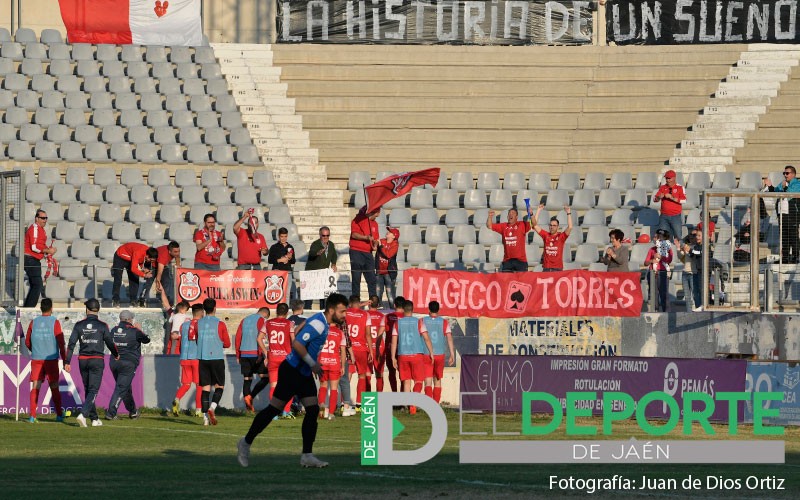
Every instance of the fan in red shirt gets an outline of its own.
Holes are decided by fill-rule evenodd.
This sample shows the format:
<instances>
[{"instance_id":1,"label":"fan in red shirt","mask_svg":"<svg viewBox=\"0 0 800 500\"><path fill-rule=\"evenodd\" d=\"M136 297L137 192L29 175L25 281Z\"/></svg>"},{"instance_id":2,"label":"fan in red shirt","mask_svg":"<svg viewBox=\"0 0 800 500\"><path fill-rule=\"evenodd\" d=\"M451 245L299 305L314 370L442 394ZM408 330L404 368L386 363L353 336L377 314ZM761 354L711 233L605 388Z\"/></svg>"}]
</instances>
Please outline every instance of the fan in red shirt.
<instances>
[{"instance_id":1,"label":"fan in red shirt","mask_svg":"<svg viewBox=\"0 0 800 500\"><path fill-rule=\"evenodd\" d=\"M342 368L345 362L347 340L341 328L336 323L330 323L327 337L318 357L318 362L322 369L318 398L320 406L324 409L319 418L333 419L338 401L338 395L339 379L343 376ZM329 395L330 403L326 404Z\"/></svg>"},{"instance_id":2,"label":"fan in red shirt","mask_svg":"<svg viewBox=\"0 0 800 500\"><path fill-rule=\"evenodd\" d=\"M397 367L393 362L391 358L391 353L392 343L397 339L390 335L384 335L384 346L382 355L388 370L389 383L392 391L396 392L398 387L397 376ZM385 332L391 333L398 319L404 317L404 307L406 300L403 296L397 296L394 301L394 311L387 314L385 318Z\"/></svg>"},{"instance_id":3,"label":"fan in red shirt","mask_svg":"<svg viewBox=\"0 0 800 500\"><path fill-rule=\"evenodd\" d=\"M368 335L370 326L369 315L366 311L360 308L361 304L360 296L354 295L350 297L350 306L346 312L346 324L352 347L358 378L356 405L360 407L362 391L369 390L367 387L367 378L371 373L371 368L374 358L374 348L370 336Z\"/></svg>"},{"instance_id":4,"label":"fan in red shirt","mask_svg":"<svg viewBox=\"0 0 800 500\"><path fill-rule=\"evenodd\" d=\"M486 227L502 235L504 248L504 256L501 270L509 272L520 272L527 271L528 265L526 251L527 234L531 227L528 221L518 222L518 212L515 208L511 208L508 212L507 223L492 223L495 214L494 211L489 211L486 223ZM531 215L529 209L528 213L529 219Z\"/></svg>"},{"instance_id":5,"label":"fan in red shirt","mask_svg":"<svg viewBox=\"0 0 800 500\"><path fill-rule=\"evenodd\" d=\"M396 281L398 272L397 259L396 259L399 248L398 240L400 235L398 228L387 227L386 238L380 240L375 254L377 278L378 282L377 295L380 301L383 299L384 288L386 291L387 298L390 304L393 302L396 295Z\"/></svg>"},{"instance_id":6,"label":"fan in red shirt","mask_svg":"<svg viewBox=\"0 0 800 500\"><path fill-rule=\"evenodd\" d=\"M557 217L552 217L549 223L549 231L546 231L538 225L538 219L540 212L544 209L544 205L540 204L535 215L536 222L534 226L535 232L540 235L544 243L543 255L542 259L543 271L547 272L552 271L559 271L563 270L563 254L565 243L573 228L573 224L570 207L566 206L564 208L567 215L567 229L563 232L559 232L559 223Z\"/></svg>"},{"instance_id":7,"label":"fan in red shirt","mask_svg":"<svg viewBox=\"0 0 800 500\"><path fill-rule=\"evenodd\" d=\"M386 316L378 310L380 304L380 300L378 296L371 296L370 301L369 310L367 311L369 318L369 328L370 338L374 347L374 356L372 364L372 370L375 375L376 381L376 389L379 393L383 391L384 383L383 376L385 361L384 341L386 328ZM367 387L370 387L370 382L367 378Z\"/></svg>"},{"instance_id":8,"label":"fan in red shirt","mask_svg":"<svg viewBox=\"0 0 800 500\"><path fill-rule=\"evenodd\" d=\"M278 382L278 376L279 366L292 350L292 343L294 339L294 323L287 318L289 308L286 303L279 303L276 309L276 317L268 320L264 323L257 338L258 346L262 351L267 362L270 386L270 401ZM290 412L291 399L286 404L281 418L294 418Z\"/></svg>"},{"instance_id":9,"label":"fan in red shirt","mask_svg":"<svg viewBox=\"0 0 800 500\"><path fill-rule=\"evenodd\" d=\"M254 209L248 209L244 214L233 226L233 231L237 238L237 270L261 270L261 260L263 255L267 255L269 248L263 235L258 232L258 219L254 214ZM242 225L247 221L247 228L243 230Z\"/></svg>"},{"instance_id":10,"label":"fan in red shirt","mask_svg":"<svg viewBox=\"0 0 800 500\"><path fill-rule=\"evenodd\" d=\"M368 213L365 205L351 222L351 232L349 242L349 254L350 258L352 291L356 294L360 293L362 275L365 277L369 295L376 295L375 259L373 254L380 238L378 230L378 225L375 220L380 213L379 209Z\"/></svg>"},{"instance_id":11,"label":"fan in red shirt","mask_svg":"<svg viewBox=\"0 0 800 500\"><path fill-rule=\"evenodd\" d=\"M653 196L653 201L657 202L661 201L661 211L659 219L659 228L669 232L675 238L682 239L682 209L687 200L683 186L677 184L676 173L674 170L668 170L664 176L666 183L659 188Z\"/></svg>"},{"instance_id":12,"label":"fan in red shirt","mask_svg":"<svg viewBox=\"0 0 800 500\"><path fill-rule=\"evenodd\" d=\"M204 227L196 231L193 238L197 248L194 261L194 267L197 269L217 271L220 270L220 257L226 246L222 232L215 229L216 225L216 219L214 215L209 213L204 216Z\"/></svg>"},{"instance_id":13,"label":"fan in red shirt","mask_svg":"<svg viewBox=\"0 0 800 500\"><path fill-rule=\"evenodd\" d=\"M28 279L30 288L24 302L23 307L36 307L44 287L41 270L41 259L47 256L51 256L56 253L56 249L52 247L47 247L47 234L45 227L47 223L48 217L44 210L40 209L36 211L34 223L26 230L24 242L24 269Z\"/></svg>"},{"instance_id":14,"label":"fan in red shirt","mask_svg":"<svg viewBox=\"0 0 800 500\"><path fill-rule=\"evenodd\" d=\"M138 295L139 279L152 277L158 257L158 250L142 243L130 242L119 247L114 256L111 270L113 279L112 296L112 307L119 307L123 269L127 272L129 283L129 295L131 303L135 305Z\"/></svg>"}]
</instances>

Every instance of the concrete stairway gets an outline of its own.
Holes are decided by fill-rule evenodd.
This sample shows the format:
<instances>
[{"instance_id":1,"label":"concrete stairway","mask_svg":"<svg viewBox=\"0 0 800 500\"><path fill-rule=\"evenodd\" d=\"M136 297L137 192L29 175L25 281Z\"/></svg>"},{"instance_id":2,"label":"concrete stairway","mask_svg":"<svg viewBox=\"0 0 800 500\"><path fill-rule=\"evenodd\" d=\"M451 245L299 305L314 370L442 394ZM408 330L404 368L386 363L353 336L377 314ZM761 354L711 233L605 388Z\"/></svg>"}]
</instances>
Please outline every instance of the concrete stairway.
<instances>
[{"instance_id":1,"label":"concrete stairway","mask_svg":"<svg viewBox=\"0 0 800 500\"><path fill-rule=\"evenodd\" d=\"M253 44L213 44L214 49L225 77L242 114L243 121L249 130L266 168L272 170L276 183L280 188L302 240L308 245L318 238L318 229L324 225L330 227L333 242L339 250L339 268L342 278L340 288L349 289L349 259L346 248L348 242L351 217L342 202L347 183L328 180L325 166L320 164L318 150L310 147L308 132L303 129L303 119L296 112L294 99L287 97L287 85L281 82L281 68L273 66L272 46Z\"/></svg>"},{"instance_id":2,"label":"concrete stairway","mask_svg":"<svg viewBox=\"0 0 800 500\"><path fill-rule=\"evenodd\" d=\"M736 149L744 147L747 135L756 128L760 118L767 113L772 101L778 94L782 83L788 80L793 67L800 63L800 52L796 46L755 44L748 46L748 50L742 53L736 65L731 68L728 75L708 102L685 138L669 160L670 167L686 172L695 171L717 172L727 170L735 161Z\"/></svg>"}]
</instances>

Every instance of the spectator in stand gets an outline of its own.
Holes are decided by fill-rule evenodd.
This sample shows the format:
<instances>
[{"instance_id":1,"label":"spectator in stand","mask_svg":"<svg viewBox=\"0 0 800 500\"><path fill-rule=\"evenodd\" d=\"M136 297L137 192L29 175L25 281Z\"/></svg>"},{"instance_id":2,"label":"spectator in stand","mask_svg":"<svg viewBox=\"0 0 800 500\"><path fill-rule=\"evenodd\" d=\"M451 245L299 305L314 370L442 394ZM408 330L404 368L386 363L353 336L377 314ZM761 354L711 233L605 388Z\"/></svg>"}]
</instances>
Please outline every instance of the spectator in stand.
<instances>
[{"instance_id":1,"label":"spectator in stand","mask_svg":"<svg viewBox=\"0 0 800 500\"><path fill-rule=\"evenodd\" d=\"M337 265L338 255L335 246L330 243L330 229L327 225L319 228L319 238L312 243L309 250L308 257L305 267L305 271L319 270L331 268L333 272L337 272ZM304 306L306 308L312 308L312 300L306 300ZM319 304L320 310L324 309L324 299L320 299Z\"/></svg>"},{"instance_id":2,"label":"spectator in stand","mask_svg":"<svg viewBox=\"0 0 800 500\"><path fill-rule=\"evenodd\" d=\"M47 213L41 209L37 209L35 216L35 222L26 230L24 242L24 258L23 263L25 272L29 282L29 291L25 299L23 307L35 307L39 301L40 296L44 288L41 270L41 259L45 257L51 257L57 252L53 246L47 247L47 233L45 230L48 218Z\"/></svg>"},{"instance_id":3,"label":"spectator in stand","mask_svg":"<svg viewBox=\"0 0 800 500\"><path fill-rule=\"evenodd\" d=\"M226 246L222 232L215 229L216 227L216 217L211 213L204 215L204 227L196 231L194 235L194 240L197 250L195 255L194 264L195 269L216 271L220 271L220 257Z\"/></svg>"},{"instance_id":4,"label":"spectator in stand","mask_svg":"<svg viewBox=\"0 0 800 500\"><path fill-rule=\"evenodd\" d=\"M386 290L386 295L390 305L393 303L396 296L396 282L398 269L396 257L399 249L399 228L387 228L386 238L379 240L378 247L376 251L376 269L378 284L378 292L379 304L383 298L384 290Z\"/></svg>"},{"instance_id":5,"label":"spectator in stand","mask_svg":"<svg viewBox=\"0 0 800 500\"><path fill-rule=\"evenodd\" d=\"M693 296L694 306L693 311L702 311L702 296L703 268L703 233L700 231L695 231L695 239L691 246L689 257L693 271Z\"/></svg>"},{"instance_id":6,"label":"spectator in stand","mask_svg":"<svg viewBox=\"0 0 800 500\"><path fill-rule=\"evenodd\" d=\"M748 206L746 213L742 217L739 231L734 236L736 244L736 247L733 254L735 265L739 265L750 262L751 256L751 210Z\"/></svg>"},{"instance_id":7,"label":"spectator in stand","mask_svg":"<svg viewBox=\"0 0 800 500\"><path fill-rule=\"evenodd\" d=\"M677 237L673 240L678 251L678 255L680 259L684 264L682 275L682 283L687 313L693 310L700 305L695 302L694 285L694 273L693 260L691 257L691 250L696 240L697 229L695 229L681 242Z\"/></svg>"},{"instance_id":8,"label":"spectator in stand","mask_svg":"<svg viewBox=\"0 0 800 500\"><path fill-rule=\"evenodd\" d=\"M800 221L800 198L780 198L776 205L780 219L781 233L781 262L794 264L798 263L798 255L800 251L800 238L798 234L798 225ZM789 193L800 193L800 180L796 179L796 168L788 164L783 170L784 181L774 187L768 177L765 181L768 190Z\"/></svg>"},{"instance_id":9,"label":"spectator in stand","mask_svg":"<svg viewBox=\"0 0 800 500\"><path fill-rule=\"evenodd\" d=\"M158 252L158 257L156 261L156 274L147 279L138 301L140 307L145 307L146 301L153 282L156 284L156 291L161 294L162 307L166 310L170 308L175 302L175 295L174 277L171 270L168 266L174 260L176 266L180 266L180 246L178 242L174 241L170 241L167 245L163 245L155 248Z\"/></svg>"},{"instance_id":10,"label":"spectator in stand","mask_svg":"<svg viewBox=\"0 0 800 500\"><path fill-rule=\"evenodd\" d=\"M664 176L667 182L660 187L653 196L653 201L657 202L661 201L661 212L659 218L659 228L669 232L676 238L680 239L682 234L682 212L683 206L686 202L686 195L683 186L677 184L676 173L674 170L668 170Z\"/></svg>"},{"instance_id":11,"label":"spectator in stand","mask_svg":"<svg viewBox=\"0 0 800 500\"><path fill-rule=\"evenodd\" d=\"M268 249L265 238L258 231L258 219L254 214L254 209L248 209L240 219L233 225L233 231L237 238L237 270L261 270L261 259L263 255L267 255ZM242 231L242 225L247 221L247 228Z\"/></svg>"},{"instance_id":12,"label":"spectator in stand","mask_svg":"<svg viewBox=\"0 0 800 500\"><path fill-rule=\"evenodd\" d=\"M559 232L559 223L557 217L552 217L549 223L549 231L543 230L538 224L539 213L544 209L544 205L540 203L535 215L534 230L542 238L545 245L542 258L544 272L563 271L563 255L565 243L573 228L573 222L571 216L571 209L567 206L564 207L567 217L567 228L564 232Z\"/></svg>"},{"instance_id":13,"label":"spectator in stand","mask_svg":"<svg viewBox=\"0 0 800 500\"><path fill-rule=\"evenodd\" d=\"M46 375L56 411L56 422L63 422L63 412L59 381L60 372L59 359L66 362L66 349L64 336L60 322L52 314L52 299L44 298L41 302L41 316L34 318L29 325L25 339L25 343L31 354L31 381L29 419L30 423L37 423L37 406L40 389Z\"/></svg>"},{"instance_id":14,"label":"spectator in stand","mask_svg":"<svg viewBox=\"0 0 800 500\"><path fill-rule=\"evenodd\" d=\"M654 245L648 252L644 264L656 274L657 287L658 293L658 303L657 310L663 312L667 312L668 295L669 265L672 261L673 255L669 241L670 233L662 228L656 231L657 238Z\"/></svg>"},{"instance_id":15,"label":"spectator in stand","mask_svg":"<svg viewBox=\"0 0 800 500\"><path fill-rule=\"evenodd\" d=\"M288 243L288 231L284 226L278 229L278 242L274 244L269 248L268 257L268 263L272 265L272 270L282 270L288 272L288 278L291 284L290 297L295 297L296 288L293 277L293 266L296 262L294 249L292 245Z\"/></svg>"},{"instance_id":16,"label":"spectator in stand","mask_svg":"<svg viewBox=\"0 0 800 500\"><path fill-rule=\"evenodd\" d=\"M495 215L495 211L489 210L486 223L486 227L502 235L504 250L504 256L501 268L501 271L508 272L523 272L528 270L528 265L526 251L527 233L531 230L531 226L529 221L518 222L518 211L514 208L510 208L508 212L506 223L492 223ZM528 214L529 219L532 217L529 209Z\"/></svg>"},{"instance_id":17,"label":"spectator in stand","mask_svg":"<svg viewBox=\"0 0 800 500\"><path fill-rule=\"evenodd\" d=\"M112 296L112 307L120 307L120 293L123 269L127 272L129 283L129 296L132 307L137 305L139 278L150 278L153 274L158 256L158 251L154 248L141 243L131 242L119 247L115 253L111 270L113 279Z\"/></svg>"},{"instance_id":18,"label":"spectator in stand","mask_svg":"<svg viewBox=\"0 0 800 500\"><path fill-rule=\"evenodd\" d=\"M365 205L360 210L351 223L351 231L349 243L349 254L350 258L352 291L353 295L360 295L362 273L366 279L369 297L377 294L376 286L375 265L373 253L377 246L379 239L378 225L375 220L379 214L379 210L367 213Z\"/></svg>"},{"instance_id":19,"label":"spectator in stand","mask_svg":"<svg viewBox=\"0 0 800 500\"><path fill-rule=\"evenodd\" d=\"M602 258L602 262L608 266L607 270L610 272L629 272L629 250L627 245L623 245L624 233L619 229L614 229L609 232L609 236L611 245L606 250Z\"/></svg>"}]
</instances>

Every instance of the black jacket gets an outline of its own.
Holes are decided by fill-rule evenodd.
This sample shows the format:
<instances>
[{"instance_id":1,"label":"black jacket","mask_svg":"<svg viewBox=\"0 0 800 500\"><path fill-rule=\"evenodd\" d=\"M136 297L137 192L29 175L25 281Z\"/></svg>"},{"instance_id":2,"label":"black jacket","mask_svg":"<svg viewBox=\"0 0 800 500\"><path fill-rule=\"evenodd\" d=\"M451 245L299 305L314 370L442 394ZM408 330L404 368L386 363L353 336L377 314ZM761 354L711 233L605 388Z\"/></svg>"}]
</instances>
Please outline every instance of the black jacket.
<instances>
[{"instance_id":1,"label":"black jacket","mask_svg":"<svg viewBox=\"0 0 800 500\"><path fill-rule=\"evenodd\" d=\"M69 364L72 357L75 345L80 341L79 357L100 357L104 356L104 344L109 350L114 358L118 356L118 351L114 343L107 324L99 320L97 314L89 314L86 318L76 323L72 331L68 345L67 352L67 364Z\"/></svg>"},{"instance_id":2,"label":"black jacket","mask_svg":"<svg viewBox=\"0 0 800 500\"><path fill-rule=\"evenodd\" d=\"M119 353L120 359L138 364L141 356L141 344L149 344L150 338L140 330L124 320L110 331L113 338L113 342Z\"/></svg>"}]
</instances>

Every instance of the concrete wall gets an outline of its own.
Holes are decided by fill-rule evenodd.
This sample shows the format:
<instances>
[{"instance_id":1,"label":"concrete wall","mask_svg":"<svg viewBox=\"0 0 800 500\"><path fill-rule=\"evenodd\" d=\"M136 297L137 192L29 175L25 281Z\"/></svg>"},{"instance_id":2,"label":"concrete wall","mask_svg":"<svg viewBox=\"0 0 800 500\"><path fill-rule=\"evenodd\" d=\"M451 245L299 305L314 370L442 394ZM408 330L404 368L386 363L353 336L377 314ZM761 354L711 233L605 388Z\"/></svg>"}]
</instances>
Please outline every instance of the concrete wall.
<instances>
[{"instance_id":1,"label":"concrete wall","mask_svg":"<svg viewBox=\"0 0 800 500\"><path fill-rule=\"evenodd\" d=\"M276 12L276 3L272 0L203 0L204 30L211 42L262 43L272 43ZM64 34L65 30L60 14L57 0L22 0L21 19L23 27L30 28L39 33L44 29L57 29ZM0 0L0 26L10 29L11 19L10 12L12 0Z\"/></svg>"}]
</instances>

